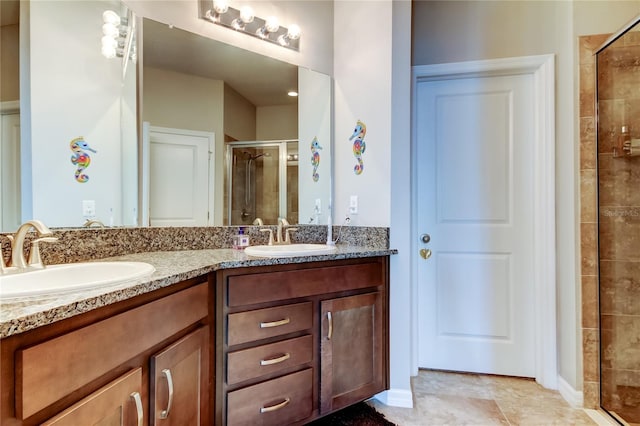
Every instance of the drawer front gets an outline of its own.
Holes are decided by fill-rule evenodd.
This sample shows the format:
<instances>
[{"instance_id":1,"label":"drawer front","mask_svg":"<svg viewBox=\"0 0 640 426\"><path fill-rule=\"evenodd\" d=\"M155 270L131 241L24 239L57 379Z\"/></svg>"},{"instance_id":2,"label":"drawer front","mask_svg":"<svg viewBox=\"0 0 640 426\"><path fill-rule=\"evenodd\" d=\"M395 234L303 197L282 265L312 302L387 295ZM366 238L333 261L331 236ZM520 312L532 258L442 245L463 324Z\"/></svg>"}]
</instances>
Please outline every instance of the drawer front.
<instances>
[{"instance_id":1,"label":"drawer front","mask_svg":"<svg viewBox=\"0 0 640 426\"><path fill-rule=\"evenodd\" d=\"M306 330L312 328L312 314L313 310L311 301L302 303L230 314L228 316L228 345L230 346L281 335L297 331Z\"/></svg>"},{"instance_id":2,"label":"drawer front","mask_svg":"<svg viewBox=\"0 0 640 426\"><path fill-rule=\"evenodd\" d=\"M360 264L264 273L234 276L228 277L228 306L233 307L289 299L296 297L303 297L356 289L381 286L385 281L383 262L379 261Z\"/></svg>"},{"instance_id":3,"label":"drawer front","mask_svg":"<svg viewBox=\"0 0 640 426\"><path fill-rule=\"evenodd\" d=\"M285 376L256 385L230 392L227 399L227 425L285 425L302 420L310 416L312 412L312 388L313 384L312 369L308 369Z\"/></svg>"},{"instance_id":4,"label":"drawer front","mask_svg":"<svg viewBox=\"0 0 640 426\"><path fill-rule=\"evenodd\" d=\"M311 362L312 358L312 350L313 344L311 335L304 336L275 343L229 353L227 360L227 384L232 385L247 380L260 377L267 374L276 373L287 368Z\"/></svg>"},{"instance_id":5,"label":"drawer front","mask_svg":"<svg viewBox=\"0 0 640 426\"><path fill-rule=\"evenodd\" d=\"M135 356L168 338L208 315L208 284L200 284L117 315L36 345L17 351L16 356L16 409L18 417L22 419L26 418L121 365Z\"/></svg>"}]
</instances>

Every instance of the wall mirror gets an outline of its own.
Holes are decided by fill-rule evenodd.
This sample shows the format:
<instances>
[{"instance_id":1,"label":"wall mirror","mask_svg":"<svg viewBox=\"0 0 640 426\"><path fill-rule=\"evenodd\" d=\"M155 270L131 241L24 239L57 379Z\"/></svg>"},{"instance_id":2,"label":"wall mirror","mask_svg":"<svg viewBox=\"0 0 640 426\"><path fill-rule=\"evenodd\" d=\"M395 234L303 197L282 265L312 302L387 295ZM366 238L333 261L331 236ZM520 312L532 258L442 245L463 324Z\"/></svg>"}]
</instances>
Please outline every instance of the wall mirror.
<instances>
[{"instance_id":1,"label":"wall mirror","mask_svg":"<svg viewBox=\"0 0 640 426\"><path fill-rule=\"evenodd\" d=\"M3 104L12 101L18 104L17 112L19 119L7 138L3 126L2 149L2 231L13 232L24 219L38 218L53 227L68 227L81 226L87 217L95 217L108 226L131 226L137 223L137 182L136 67L131 61L124 74L123 57L107 58L100 53L104 10L111 10L125 18L130 13L123 4L114 0L86 1L33 1L14 2L13 23L2 26L3 41L2 60L4 70L6 53L13 52L12 66L18 71L12 81L2 81L3 87L13 87L14 99L2 99ZM10 161L15 167L7 168L5 160ZM13 33L15 37L4 39L6 33ZM5 40L12 40L11 44L5 50Z\"/></svg>"},{"instance_id":2,"label":"wall mirror","mask_svg":"<svg viewBox=\"0 0 640 426\"><path fill-rule=\"evenodd\" d=\"M149 170L148 188L144 185L143 196L151 225L250 225L259 218L266 224L276 224L278 217L285 217L292 223L326 223L331 181L331 78L325 75L145 18L143 19L141 113L145 128L143 140L143 162ZM293 91L300 96L288 96Z\"/></svg>"},{"instance_id":3,"label":"wall mirror","mask_svg":"<svg viewBox=\"0 0 640 426\"><path fill-rule=\"evenodd\" d=\"M271 89L282 86L269 79L269 69L258 65L259 73L242 81L221 81L217 76L197 74L198 50L208 44L216 51L228 50L225 61L238 77L247 75L241 70L256 68L250 64L238 65L234 56L249 53L241 49L142 18L138 40L139 52L137 65L129 66L123 78L121 60L104 58L100 51L102 12L110 8L126 15L126 7L116 0L103 0L88 2L35 0L20 3L20 19L14 30L21 35L18 48L21 74L30 80L11 83L20 85L19 114L19 163L13 183L2 180L2 211L19 211L14 217L3 217L0 231L13 232L23 218L35 217L54 227L79 227L85 222L87 201L94 217L108 226L133 226L153 223L153 191L162 195L166 201L182 207L182 211L167 213L156 225L192 225L190 206L184 199L172 200L168 195L167 180L185 182L184 177L195 170L175 168L171 174L151 163L154 149L162 155L161 145L152 143L153 138L178 130L215 134L205 158L211 155L213 167L205 173L207 225L224 225L233 214L241 218L233 224L249 224L262 214L268 225L284 213L292 223L326 223L331 187L331 77L255 54L254 60L267 59L279 77L296 78L299 94L297 102L297 133L284 136L268 133L285 127L285 123L278 118L285 110L294 108L287 97L271 104L253 98L251 86L260 83ZM157 84L162 84L163 76L181 77L189 82L204 80L217 81L214 86L238 95L225 97L221 117L212 114L208 119L218 127L202 127L167 119L171 117L208 115L207 111L190 103L177 104L176 99L164 105L158 101L168 93L150 92L154 83L145 69L141 69L141 84L137 85L136 68L147 65L155 75ZM92 161L84 172L90 178L82 183L75 179L77 168L71 161L73 140L81 137L95 152L87 151ZM162 48L183 42L197 45L182 45L182 56L162 54ZM227 181L227 157L246 168L232 170L232 182ZM225 203L230 190L233 196L237 185L246 192L237 196L237 207ZM254 104L256 118L252 126L246 114L246 103ZM166 37L159 43L160 55L153 55L153 36ZM137 130L143 119L146 123L146 138L138 138ZM181 68L171 63L175 56L183 58ZM314 152L320 155L319 165L312 161ZM242 133L253 127L256 135ZM228 153L227 147L237 148L234 153ZM262 213L267 201L269 213Z\"/></svg>"}]
</instances>

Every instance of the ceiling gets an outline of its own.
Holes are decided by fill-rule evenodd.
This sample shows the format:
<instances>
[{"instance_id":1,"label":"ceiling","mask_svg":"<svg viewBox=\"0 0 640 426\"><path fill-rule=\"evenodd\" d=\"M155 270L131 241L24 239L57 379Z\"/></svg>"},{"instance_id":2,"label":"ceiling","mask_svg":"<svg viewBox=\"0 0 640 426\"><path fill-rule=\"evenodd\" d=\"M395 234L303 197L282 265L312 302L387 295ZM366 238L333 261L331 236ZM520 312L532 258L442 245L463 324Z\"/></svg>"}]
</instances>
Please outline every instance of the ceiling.
<instances>
[{"instance_id":1,"label":"ceiling","mask_svg":"<svg viewBox=\"0 0 640 426\"><path fill-rule=\"evenodd\" d=\"M224 81L253 104L257 106L280 105L296 103L297 99L286 95L289 90L297 90L297 66L277 60L207 38L148 19L143 19L143 60L145 65Z\"/></svg>"}]
</instances>

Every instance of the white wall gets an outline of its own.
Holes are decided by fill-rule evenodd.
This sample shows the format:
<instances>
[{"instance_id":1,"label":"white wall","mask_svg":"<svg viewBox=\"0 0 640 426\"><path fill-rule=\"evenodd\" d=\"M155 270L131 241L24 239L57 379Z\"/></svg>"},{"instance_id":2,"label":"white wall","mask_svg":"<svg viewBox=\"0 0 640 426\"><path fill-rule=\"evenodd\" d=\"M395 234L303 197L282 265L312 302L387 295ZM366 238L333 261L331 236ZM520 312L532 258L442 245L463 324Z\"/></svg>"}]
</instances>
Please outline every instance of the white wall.
<instances>
[{"instance_id":1,"label":"white wall","mask_svg":"<svg viewBox=\"0 0 640 426\"><path fill-rule=\"evenodd\" d=\"M357 195L359 200L358 215L351 215L351 224L362 226L390 226L390 188L391 124L391 83L392 1L385 0L376 2L340 1L335 2L335 19L334 72L335 83L334 190L333 218L336 224L340 224L349 211L350 195ZM366 149L363 155L364 171L359 175L355 174L353 166L357 163L353 153L353 141L349 140L359 119L366 124L367 132L364 138ZM353 22L353 16L358 17L356 26Z\"/></svg>"},{"instance_id":2,"label":"white wall","mask_svg":"<svg viewBox=\"0 0 640 426\"><path fill-rule=\"evenodd\" d=\"M256 112L256 136L257 140L298 139L298 108L296 104L284 105L262 106L257 107Z\"/></svg>"},{"instance_id":3,"label":"white wall","mask_svg":"<svg viewBox=\"0 0 640 426\"><path fill-rule=\"evenodd\" d=\"M240 141L247 141L256 140L256 107L236 91L232 87L225 83L224 88L224 134L229 136L234 139ZM223 140L219 138L219 143Z\"/></svg>"},{"instance_id":4,"label":"white wall","mask_svg":"<svg viewBox=\"0 0 640 426\"><path fill-rule=\"evenodd\" d=\"M100 53L101 24L106 2L44 1L31 1L30 6L30 52L31 80L28 90L31 94L31 123L23 120L23 127L28 127L23 134L23 161L32 161L23 170L23 191L32 188L32 197L23 197L23 203L27 205L32 201L32 210L23 208L23 219L37 218L53 226L78 226L83 223L82 200L95 200L97 217L107 223L112 208L116 226L121 223L121 167L120 124L121 60L107 60ZM91 164L85 172L90 178L87 183L78 183L74 177L75 167L71 162L70 140L81 136L97 153L91 153ZM24 138L31 131L30 141Z\"/></svg>"}]
</instances>

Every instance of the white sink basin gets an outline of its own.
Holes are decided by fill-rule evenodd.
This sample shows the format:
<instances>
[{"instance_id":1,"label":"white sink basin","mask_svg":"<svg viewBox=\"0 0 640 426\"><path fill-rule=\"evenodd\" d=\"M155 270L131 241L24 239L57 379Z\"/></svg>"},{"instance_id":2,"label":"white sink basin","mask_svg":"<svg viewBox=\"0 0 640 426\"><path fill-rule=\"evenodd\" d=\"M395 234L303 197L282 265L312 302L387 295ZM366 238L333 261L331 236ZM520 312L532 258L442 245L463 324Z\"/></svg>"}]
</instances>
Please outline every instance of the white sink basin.
<instances>
[{"instance_id":1,"label":"white sink basin","mask_svg":"<svg viewBox=\"0 0 640 426\"><path fill-rule=\"evenodd\" d=\"M11 274L0 275L0 300L5 301L13 299L34 296L55 295L96 288L104 286L111 286L130 283L143 278L147 278L156 270L152 265L141 262L88 262L47 266L43 269Z\"/></svg>"},{"instance_id":2,"label":"white sink basin","mask_svg":"<svg viewBox=\"0 0 640 426\"><path fill-rule=\"evenodd\" d=\"M335 252L336 248L337 247L324 244L287 244L283 245L265 245L249 246L244 250L247 255L261 257L287 257L311 255L315 255L330 254Z\"/></svg>"}]
</instances>

